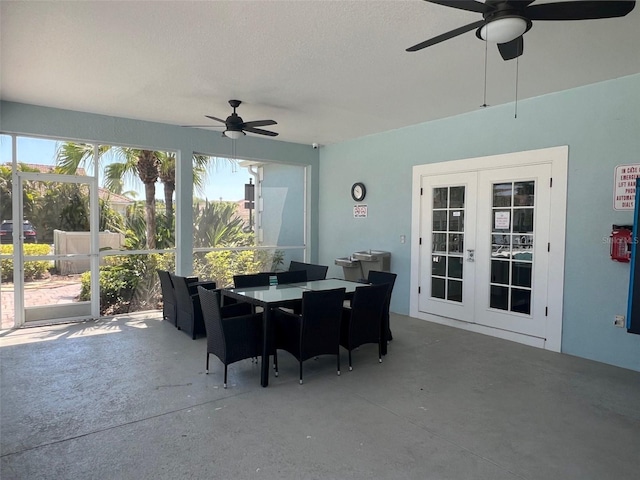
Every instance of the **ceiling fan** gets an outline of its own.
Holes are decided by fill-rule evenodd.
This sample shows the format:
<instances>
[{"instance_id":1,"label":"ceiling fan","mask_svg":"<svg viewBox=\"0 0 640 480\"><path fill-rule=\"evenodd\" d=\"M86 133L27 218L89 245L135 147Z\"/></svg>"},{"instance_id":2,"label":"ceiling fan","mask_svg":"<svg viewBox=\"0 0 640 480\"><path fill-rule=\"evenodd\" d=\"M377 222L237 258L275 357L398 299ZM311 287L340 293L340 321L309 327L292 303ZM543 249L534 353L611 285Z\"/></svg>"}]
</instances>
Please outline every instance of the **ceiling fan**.
<instances>
[{"instance_id":1,"label":"ceiling fan","mask_svg":"<svg viewBox=\"0 0 640 480\"><path fill-rule=\"evenodd\" d=\"M537 5L530 5L536 0L486 0L485 3L473 0L424 0L429 2L457 9L481 13L483 19L450 31L410 47L407 51L412 52L417 51L455 37L472 30L476 29L476 36L482 40L497 43L500 54L504 60L509 60L519 57L523 52L523 34L532 27L532 21L545 20L565 21L570 20L582 20L621 17L632 11L635 5L635 0L583 0L549 3Z\"/></svg>"},{"instance_id":2,"label":"ceiling fan","mask_svg":"<svg viewBox=\"0 0 640 480\"><path fill-rule=\"evenodd\" d=\"M208 118L222 123L225 125L225 129L222 135L233 139L237 139L246 134L246 132L274 137L278 135L278 133L262 129L256 127L268 126L277 124L277 122L273 120L261 120L246 122L236 113L236 109L242 102L239 100L229 100L229 104L233 109L233 113L224 120L210 115L204 115ZM208 127L211 125L191 125L191 127Z\"/></svg>"}]
</instances>

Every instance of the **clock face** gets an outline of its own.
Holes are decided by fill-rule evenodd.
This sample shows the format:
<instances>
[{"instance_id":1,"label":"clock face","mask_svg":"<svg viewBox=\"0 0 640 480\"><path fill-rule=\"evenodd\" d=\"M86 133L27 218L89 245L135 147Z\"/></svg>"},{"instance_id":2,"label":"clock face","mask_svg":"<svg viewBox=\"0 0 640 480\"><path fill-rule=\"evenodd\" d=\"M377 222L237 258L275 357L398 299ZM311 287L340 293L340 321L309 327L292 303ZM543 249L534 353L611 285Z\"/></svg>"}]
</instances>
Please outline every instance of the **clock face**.
<instances>
[{"instance_id":1,"label":"clock face","mask_svg":"<svg viewBox=\"0 0 640 480\"><path fill-rule=\"evenodd\" d=\"M363 201L366 195L366 189L363 183L357 182L358 183L354 183L351 189L351 193L352 197L355 201Z\"/></svg>"}]
</instances>

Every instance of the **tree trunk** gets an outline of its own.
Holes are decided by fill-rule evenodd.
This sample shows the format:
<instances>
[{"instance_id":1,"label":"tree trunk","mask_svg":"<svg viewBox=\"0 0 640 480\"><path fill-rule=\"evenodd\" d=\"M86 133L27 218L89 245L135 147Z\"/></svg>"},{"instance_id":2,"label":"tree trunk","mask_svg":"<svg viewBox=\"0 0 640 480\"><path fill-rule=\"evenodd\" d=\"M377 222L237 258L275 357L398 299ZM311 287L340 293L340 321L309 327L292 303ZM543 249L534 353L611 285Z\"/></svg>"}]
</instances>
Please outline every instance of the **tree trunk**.
<instances>
[{"instance_id":1,"label":"tree trunk","mask_svg":"<svg viewBox=\"0 0 640 480\"><path fill-rule=\"evenodd\" d=\"M165 182L163 186L164 186L164 193L166 212L167 220L170 226L172 224L173 214L174 214L173 207L172 197L175 190L175 184L170 182Z\"/></svg>"},{"instance_id":2,"label":"tree trunk","mask_svg":"<svg viewBox=\"0 0 640 480\"><path fill-rule=\"evenodd\" d=\"M138 174L145 187L145 201L146 239L147 249L155 249L156 244L155 240L156 228L155 203L155 183L158 178L158 161L154 151L142 150L139 155L137 164Z\"/></svg>"},{"instance_id":3,"label":"tree trunk","mask_svg":"<svg viewBox=\"0 0 640 480\"><path fill-rule=\"evenodd\" d=\"M145 183L145 196L146 238L147 249L155 249L156 244L155 239L156 226L155 205L155 183Z\"/></svg>"}]
</instances>

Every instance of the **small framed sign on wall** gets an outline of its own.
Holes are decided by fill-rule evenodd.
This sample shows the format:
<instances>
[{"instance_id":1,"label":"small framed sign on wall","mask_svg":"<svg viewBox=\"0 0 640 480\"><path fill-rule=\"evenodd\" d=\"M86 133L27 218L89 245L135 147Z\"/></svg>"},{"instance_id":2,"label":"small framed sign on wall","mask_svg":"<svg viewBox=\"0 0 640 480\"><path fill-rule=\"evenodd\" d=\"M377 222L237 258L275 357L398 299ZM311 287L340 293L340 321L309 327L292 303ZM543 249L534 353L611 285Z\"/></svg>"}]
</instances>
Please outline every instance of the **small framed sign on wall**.
<instances>
[{"instance_id":1,"label":"small framed sign on wall","mask_svg":"<svg viewBox=\"0 0 640 480\"><path fill-rule=\"evenodd\" d=\"M364 205L355 205L353 208L353 214L354 218L365 218L367 217L368 209L366 204Z\"/></svg>"}]
</instances>

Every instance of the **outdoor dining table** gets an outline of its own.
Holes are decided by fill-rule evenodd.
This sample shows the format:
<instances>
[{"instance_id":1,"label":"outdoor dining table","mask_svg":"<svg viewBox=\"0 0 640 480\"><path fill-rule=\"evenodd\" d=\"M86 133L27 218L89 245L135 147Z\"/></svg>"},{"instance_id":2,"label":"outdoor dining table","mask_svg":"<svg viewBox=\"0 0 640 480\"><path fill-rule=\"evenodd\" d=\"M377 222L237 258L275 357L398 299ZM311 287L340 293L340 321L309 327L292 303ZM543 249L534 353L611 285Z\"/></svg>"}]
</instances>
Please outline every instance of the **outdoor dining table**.
<instances>
[{"instance_id":1,"label":"outdoor dining table","mask_svg":"<svg viewBox=\"0 0 640 480\"><path fill-rule=\"evenodd\" d=\"M271 339L271 321L272 309L279 307L285 307L293 305L301 300L305 291L324 290L339 288L346 288L346 297L352 296L356 288L368 285L361 283L337 279L324 279L290 284L243 288L221 289L222 296L231 298L258 306L263 307L263 347L261 365L261 385L267 388L269 381L269 350Z\"/></svg>"}]
</instances>

